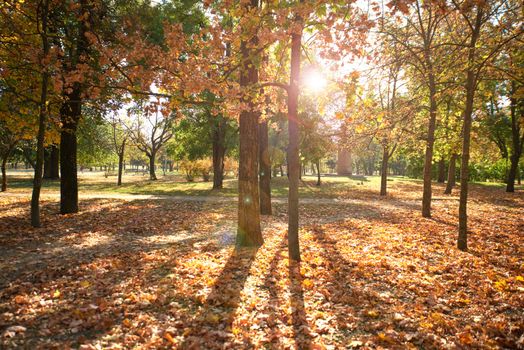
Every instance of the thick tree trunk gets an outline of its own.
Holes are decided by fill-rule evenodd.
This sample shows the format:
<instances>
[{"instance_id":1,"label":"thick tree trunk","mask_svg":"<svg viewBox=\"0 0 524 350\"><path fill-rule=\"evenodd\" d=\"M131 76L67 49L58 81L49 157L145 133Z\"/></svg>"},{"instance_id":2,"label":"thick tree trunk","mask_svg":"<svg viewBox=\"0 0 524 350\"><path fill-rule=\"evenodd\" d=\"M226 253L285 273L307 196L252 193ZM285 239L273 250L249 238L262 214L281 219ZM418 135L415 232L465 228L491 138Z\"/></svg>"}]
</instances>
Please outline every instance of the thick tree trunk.
<instances>
[{"instance_id":1,"label":"thick tree trunk","mask_svg":"<svg viewBox=\"0 0 524 350\"><path fill-rule=\"evenodd\" d=\"M78 188L77 165L77 129L78 123L81 117L82 107L82 87L80 82L75 82L68 88L72 91L64 94L65 100L62 105L60 112L62 125L60 145L60 184L61 195L60 210L61 214L74 213L78 212ZM89 43L85 34L89 31L88 22L89 14L87 0L80 0L80 10L83 20L78 21L78 29L76 44L76 51L71 63L74 65L84 63L88 55L88 49Z\"/></svg>"},{"instance_id":2,"label":"thick tree trunk","mask_svg":"<svg viewBox=\"0 0 524 350\"><path fill-rule=\"evenodd\" d=\"M150 180L157 180L155 165L156 152L154 151L150 154L149 159L149 170Z\"/></svg>"},{"instance_id":3,"label":"thick tree trunk","mask_svg":"<svg viewBox=\"0 0 524 350\"><path fill-rule=\"evenodd\" d=\"M451 194L452 190L455 185L455 181L456 165L457 154L453 153L451 156L448 169L446 188L444 192L444 194Z\"/></svg>"},{"instance_id":4,"label":"thick tree trunk","mask_svg":"<svg viewBox=\"0 0 524 350\"><path fill-rule=\"evenodd\" d=\"M423 181L423 189L422 212L422 217L431 217L432 178L432 165L434 141L434 137L436 125L437 106L436 97L436 87L433 76L431 73L429 77L430 101L430 117L429 121L424 164Z\"/></svg>"},{"instance_id":5,"label":"thick tree trunk","mask_svg":"<svg viewBox=\"0 0 524 350\"><path fill-rule=\"evenodd\" d=\"M317 186L321 186L321 182L320 165L320 160L317 160L316 164L317 176L317 182L316 184Z\"/></svg>"},{"instance_id":6,"label":"thick tree trunk","mask_svg":"<svg viewBox=\"0 0 524 350\"><path fill-rule=\"evenodd\" d=\"M289 189L288 198L288 242L289 258L296 261L300 261L300 251L298 231L299 225L299 213L298 206L299 202L298 193L300 169L299 156L299 136L298 105L300 70L301 40L302 38L302 19L298 17L297 22L300 26L296 33L293 33L291 37L291 68L290 81L288 93L288 133L289 137L288 158Z\"/></svg>"},{"instance_id":7,"label":"thick tree trunk","mask_svg":"<svg viewBox=\"0 0 524 350\"><path fill-rule=\"evenodd\" d=\"M388 147L384 147L383 150L382 162L381 169L381 180L380 195L382 196L386 196L387 194L387 180L388 170L389 152Z\"/></svg>"},{"instance_id":8,"label":"thick tree trunk","mask_svg":"<svg viewBox=\"0 0 524 350\"><path fill-rule=\"evenodd\" d=\"M269 153L268 126L267 121L265 120L259 123L259 142L260 180L259 184L260 196L260 210L262 215L272 215L271 196L271 165Z\"/></svg>"},{"instance_id":9,"label":"thick tree trunk","mask_svg":"<svg viewBox=\"0 0 524 350\"><path fill-rule=\"evenodd\" d=\"M240 85L244 90L243 102L247 104L249 110L244 110L240 113L239 124L239 132L240 136L239 149L239 181L238 224L236 242L237 247L248 246L253 246L257 247L263 245L263 238L261 233L260 220L260 205L258 181L258 123L259 113L254 110L254 103L252 99L249 95L251 87L258 82L258 69L255 54L250 47L256 47L258 41L254 33L253 36L247 43L244 39L241 43L241 50L243 63L240 78ZM251 9L258 7L258 0L252 0L246 5Z\"/></svg>"},{"instance_id":10,"label":"thick tree trunk","mask_svg":"<svg viewBox=\"0 0 524 350\"><path fill-rule=\"evenodd\" d=\"M67 96L65 101L62 106L61 113L62 126L60 144L60 190L61 194L60 207L60 213L65 214L78 212L78 189L77 166L77 137L76 133L77 129L78 121L81 115L80 88L76 87L71 95Z\"/></svg>"},{"instance_id":11,"label":"thick tree trunk","mask_svg":"<svg viewBox=\"0 0 524 350\"><path fill-rule=\"evenodd\" d=\"M212 145L213 149L213 189L219 189L223 188L224 168L224 161L226 149L225 145L225 141L226 121L223 117L219 116L214 122L213 133L213 141Z\"/></svg>"},{"instance_id":12,"label":"thick tree trunk","mask_svg":"<svg viewBox=\"0 0 524 350\"><path fill-rule=\"evenodd\" d=\"M441 157L438 163L438 171L437 182L440 183L444 183L445 181L445 161L443 157Z\"/></svg>"}]
</instances>

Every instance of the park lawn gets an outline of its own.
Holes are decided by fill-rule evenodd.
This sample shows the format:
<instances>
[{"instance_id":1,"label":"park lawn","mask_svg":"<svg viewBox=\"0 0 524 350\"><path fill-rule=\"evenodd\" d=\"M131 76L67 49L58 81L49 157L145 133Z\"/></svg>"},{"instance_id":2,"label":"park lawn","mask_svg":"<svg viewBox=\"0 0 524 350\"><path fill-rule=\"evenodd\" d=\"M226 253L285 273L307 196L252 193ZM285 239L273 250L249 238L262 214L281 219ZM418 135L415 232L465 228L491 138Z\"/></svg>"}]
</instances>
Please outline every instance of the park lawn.
<instances>
[{"instance_id":1,"label":"park lawn","mask_svg":"<svg viewBox=\"0 0 524 350\"><path fill-rule=\"evenodd\" d=\"M508 194L499 188L473 185L469 207L469 253L455 249L457 217L457 195L442 196L443 185L435 185L432 219L420 217L421 184L417 181L404 181L392 186L390 196L381 199L376 190L359 185L342 191L350 201L307 201L300 205L302 263L288 263L286 242L286 203L274 203L274 216L263 218L264 245L258 250L234 250L236 202L120 198L96 198L81 200L79 214L59 215L57 199L43 201L43 228L33 229L28 222L29 201L16 196L0 196L0 342L2 348L173 348L289 348L293 349L380 348L518 348L524 346L524 291L523 192Z\"/></svg>"},{"instance_id":2,"label":"park lawn","mask_svg":"<svg viewBox=\"0 0 524 350\"><path fill-rule=\"evenodd\" d=\"M238 191L237 179L228 178L224 179L224 188L219 190L212 190L212 181L204 182L199 179L194 182L187 182L183 176L171 174L165 176L159 175L158 181L150 181L145 175L130 175L124 176L122 186L116 186L116 176L104 177L104 172L85 172L79 174L79 192L84 193L107 193L160 196L164 195L177 196L216 196L233 197L237 196ZM344 176L326 175L321 178L322 183L320 187L316 186L317 176L307 175L300 182L299 195L304 198L313 198L317 197L330 198L345 198L354 191L363 194L380 190L380 176L354 176L350 177ZM21 175L9 176L9 185L10 191L23 192L29 192L32 186L31 173ZM288 189L287 177L279 177L272 178L272 197L287 197ZM390 176L388 180L388 187L393 189L402 187L411 182L416 182L421 180L415 180L404 177ZM45 180L43 184L43 193L59 193L59 180ZM478 185L502 188L505 184L497 183L480 183ZM517 190L522 189L522 186L516 186Z\"/></svg>"}]
</instances>

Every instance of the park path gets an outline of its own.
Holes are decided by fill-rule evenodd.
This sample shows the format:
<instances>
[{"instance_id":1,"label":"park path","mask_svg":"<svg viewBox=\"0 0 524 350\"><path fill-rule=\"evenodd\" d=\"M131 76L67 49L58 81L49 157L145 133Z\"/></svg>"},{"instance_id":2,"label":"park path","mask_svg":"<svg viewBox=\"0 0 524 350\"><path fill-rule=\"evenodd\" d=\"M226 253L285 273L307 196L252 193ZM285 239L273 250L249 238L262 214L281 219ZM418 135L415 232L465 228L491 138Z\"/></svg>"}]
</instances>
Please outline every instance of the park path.
<instances>
[{"instance_id":1,"label":"park path","mask_svg":"<svg viewBox=\"0 0 524 350\"><path fill-rule=\"evenodd\" d=\"M234 203L238 201L238 196L218 196L200 195L196 196L184 195L165 195L143 194L115 193L99 192L92 192L88 193L79 193L79 200L96 199L112 199L128 201L139 200L169 200L179 202L195 202L218 203ZM419 199L404 198L401 200L397 198L386 197L366 198L362 199L354 198L302 197L299 200L300 204L315 205L345 205L352 204L356 205L367 204L379 204L386 207L391 206L407 206L411 207L420 201ZM1 196L20 198L26 200L31 200L31 192L4 192ZM53 191L54 192L43 192L41 196L42 200L59 200L61 193ZM287 203L287 197L272 197L272 203L283 204ZM433 200L454 200L453 196L443 198L433 198Z\"/></svg>"}]
</instances>

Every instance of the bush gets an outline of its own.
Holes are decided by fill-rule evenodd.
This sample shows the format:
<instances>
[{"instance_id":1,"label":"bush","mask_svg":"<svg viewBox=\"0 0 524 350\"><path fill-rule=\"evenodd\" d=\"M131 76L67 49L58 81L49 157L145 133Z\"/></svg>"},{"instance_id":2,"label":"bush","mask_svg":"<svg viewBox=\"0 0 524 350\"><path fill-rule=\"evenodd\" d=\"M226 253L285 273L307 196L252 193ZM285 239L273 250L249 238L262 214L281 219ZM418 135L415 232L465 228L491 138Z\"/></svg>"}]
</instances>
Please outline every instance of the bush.
<instances>
[{"instance_id":1,"label":"bush","mask_svg":"<svg viewBox=\"0 0 524 350\"><path fill-rule=\"evenodd\" d=\"M180 167L184 173L187 181L189 182L193 182L195 177L200 174L205 182L210 181L210 175L212 167L212 161L209 159L203 159L199 160L192 161L188 160L182 160L180 163Z\"/></svg>"}]
</instances>

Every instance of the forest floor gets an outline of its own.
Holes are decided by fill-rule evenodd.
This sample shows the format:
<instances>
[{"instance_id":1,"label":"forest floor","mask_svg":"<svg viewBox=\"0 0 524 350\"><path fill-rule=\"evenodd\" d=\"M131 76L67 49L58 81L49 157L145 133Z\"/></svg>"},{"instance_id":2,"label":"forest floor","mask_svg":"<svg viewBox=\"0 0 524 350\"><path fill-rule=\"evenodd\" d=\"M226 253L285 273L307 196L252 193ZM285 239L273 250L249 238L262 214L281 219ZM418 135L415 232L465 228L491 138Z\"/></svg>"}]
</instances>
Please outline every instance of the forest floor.
<instances>
[{"instance_id":1,"label":"forest floor","mask_svg":"<svg viewBox=\"0 0 524 350\"><path fill-rule=\"evenodd\" d=\"M83 349L152 348L276 348L280 349L391 348L524 348L524 191L508 194L498 187L472 185L469 206L469 252L461 252L455 249L458 199L456 195L442 195L443 185L434 184L433 218L425 219L420 216L421 182L400 179L389 182L390 193L385 199L377 195L376 178L367 183L345 178L312 193L305 193L300 206L302 263L288 263L286 233L287 207L285 198L274 199L274 216L263 216L264 245L257 250L234 251L236 227L236 200L227 193L202 194L198 197L181 197L179 193L124 193L85 188L80 192L81 210L78 214L59 215L56 187L47 187L43 192L42 228L32 229L28 222L29 194L27 186L15 186L15 190L0 195L0 348L79 348Z\"/></svg>"}]
</instances>

